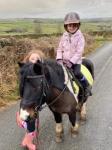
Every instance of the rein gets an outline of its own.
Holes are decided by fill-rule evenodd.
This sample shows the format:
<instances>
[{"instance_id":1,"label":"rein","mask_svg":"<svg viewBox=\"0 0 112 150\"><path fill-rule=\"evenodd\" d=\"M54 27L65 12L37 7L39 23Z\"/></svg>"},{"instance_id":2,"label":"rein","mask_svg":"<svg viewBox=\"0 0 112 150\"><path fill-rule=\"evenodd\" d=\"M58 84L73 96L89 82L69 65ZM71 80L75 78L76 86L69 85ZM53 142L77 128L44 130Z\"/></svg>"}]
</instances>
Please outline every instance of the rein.
<instances>
[{"instance_id":1,"label":"rein","mask_svg":"<svg viewBox=\"0 0 112 150\"><path fill-rule=\"evenodd\" d=\"M41 110L46 107L50 106L56 102L63 93L65 90L67 86L67 83L66 85L61 92L52 102L41 107Z\"/></svg>"}]
</instances>

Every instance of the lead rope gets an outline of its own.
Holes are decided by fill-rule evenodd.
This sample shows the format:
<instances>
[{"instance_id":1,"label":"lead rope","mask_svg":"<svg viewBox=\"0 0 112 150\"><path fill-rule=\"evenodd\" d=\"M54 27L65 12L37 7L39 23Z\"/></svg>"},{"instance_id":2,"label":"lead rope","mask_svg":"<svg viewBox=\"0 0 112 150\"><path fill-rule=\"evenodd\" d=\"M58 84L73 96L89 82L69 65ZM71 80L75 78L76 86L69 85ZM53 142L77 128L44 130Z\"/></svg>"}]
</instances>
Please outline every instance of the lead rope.
<instances>
[{"instance_id":1,"label":"lead rope","mask_svg":"<svg viewBox=\"0 0 112 150\"><path fill-rule=\"evenodd\" d=\"M40 144L39 139L39 113L36 113L36 117L35 126L36 137L35 141L36 149L38 149L38 145Z\"/></svg>"}]
</instances>

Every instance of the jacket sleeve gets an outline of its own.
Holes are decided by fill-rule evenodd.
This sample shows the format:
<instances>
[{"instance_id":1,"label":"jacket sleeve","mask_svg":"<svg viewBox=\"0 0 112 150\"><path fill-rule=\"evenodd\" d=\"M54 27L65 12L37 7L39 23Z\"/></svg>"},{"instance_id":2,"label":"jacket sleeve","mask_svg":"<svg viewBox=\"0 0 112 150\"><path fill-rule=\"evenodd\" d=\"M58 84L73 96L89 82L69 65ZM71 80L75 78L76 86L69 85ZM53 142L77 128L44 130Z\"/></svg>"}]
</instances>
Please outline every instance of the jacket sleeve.
<instances>
[{"instance_id":1,"label":"jacket sleeve","mask_svg":"<svg viewBox=\"0 0 112 150\"><path fill-rule=\"evenodd\" d=\"M56 60L61 59L62 59L63 55L62 57L63 53L62 55L63 51L62 53L63 49L63 45L62 47L63 41L63 37L61 37L58 48L57 49Z\"/></svg>"},{"instance_id":2,"label":"jacket sleeve","mask_svg":"<svg viewBox=\"0 0 112 150\"><path fill-rule=\"evenodd\" d=\"M84 53L85 40L83 36L81 37L79 37L77 42L76 49L76 50L73 56L70 60L70 62L74 63L72 64L77 64L77 63L82 57L83 51Z\"/></svg>"}]
</instances>

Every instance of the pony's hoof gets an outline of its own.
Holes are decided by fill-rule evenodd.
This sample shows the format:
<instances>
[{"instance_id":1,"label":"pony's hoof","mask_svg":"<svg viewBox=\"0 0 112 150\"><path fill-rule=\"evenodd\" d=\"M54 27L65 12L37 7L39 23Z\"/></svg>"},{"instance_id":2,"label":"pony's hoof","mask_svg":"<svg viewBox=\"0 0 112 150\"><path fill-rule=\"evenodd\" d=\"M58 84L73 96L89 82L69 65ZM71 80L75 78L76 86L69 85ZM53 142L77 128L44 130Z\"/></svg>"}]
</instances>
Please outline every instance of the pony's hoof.
<instances>
[{"instance_id":1,"label":"pony's hoof","mask_svg":"<svg viewBox=\"0 0 112 150\"><path fill-rule=\"evenodd\" d=\"M78 134L79 133L73 133L75 134L71 133L71 137L74 138L76 138Z\"/></svg>"},{"instance_id":2,"label":"pony's hoof","mask_svg":"<svg viewBox=\"0 0 112 150\"><path fill-rule=\"evenodd\" d=\"M56 137L56 141L57 143L61 143L62 141L62 137Z\"/></svg>"},{"instance_id":3,"label":"pony's hoof","mask_svg":"<svg viewBox=\"0 0 112 150\"><path fill-rule=\"evenodd\" d=\"M78 127L75 128L71 127L71 136L72 138L76 138L79 132Z\"/></svg>"},{"instance_id":4,"label":"pony's hoof","mask_svg":"<svg viewBox=\"0 0 112 150\"><path fill-rule=\"evenodd\" d=\"M71 132L71 136L72 138L76 138L79 132L77 131L73 131L75 132Z\"/></svg>"},{"instance_id":5,"label":"pony's hoof","mask_svg":"<svg viewBox=\"0 0 112 150\"><path fill-rule=\"evenodd\" d=\"M63 138L63 132L58 132L60 133L56 133L56 141L57 143L61 143Z\"/></svg>"}]
</instances>

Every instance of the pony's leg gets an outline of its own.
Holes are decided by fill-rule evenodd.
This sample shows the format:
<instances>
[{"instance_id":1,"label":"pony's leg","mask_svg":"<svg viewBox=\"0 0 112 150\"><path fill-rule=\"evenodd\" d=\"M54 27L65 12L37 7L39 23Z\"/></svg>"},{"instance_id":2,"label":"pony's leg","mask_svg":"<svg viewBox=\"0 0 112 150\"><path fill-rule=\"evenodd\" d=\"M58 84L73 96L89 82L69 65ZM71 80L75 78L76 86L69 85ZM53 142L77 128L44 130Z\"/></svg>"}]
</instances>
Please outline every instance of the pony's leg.
<instances>
[{"instance_id":1,"label":"pony's leg","mask_svg":"<svg viewBox=\"0 0 112 150\"><path fill-rule=\"evenodd\" d=\"M56 142L59 142L57 143L62 142L63 132L62 118L62 115L56 112L52 111L54 115L54 118L56 122L56 126L55 130L56 134Z\"/></svg>"},{"instance_id":2,"label":"pony's leg","mask_svg":"<svg viewBox=\"0 0 112 150\"><path fill-rule=\"evenodd\" d=\"M71 130L71 135L72 137L76 137L76 136L79 132L78 128L79 130L79 117L77 115L79 114L75 112L77 111L75 110L76 111L72 111L72 112L67 115L69 115L69 119L72 125ZM77 116L78 117L76 117L76 116Z\"/></svg>"},{"instance_id":3,"label":"pony's leg","mask_svg":"<svg viewBox=\"0 0 112 150\"><path fill-rule=\"evenodd\" d=\"M83 104L81 108L80 117L81 121L86 121L86 102L84 103Z\"/></svg>"}]
</instances>

